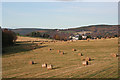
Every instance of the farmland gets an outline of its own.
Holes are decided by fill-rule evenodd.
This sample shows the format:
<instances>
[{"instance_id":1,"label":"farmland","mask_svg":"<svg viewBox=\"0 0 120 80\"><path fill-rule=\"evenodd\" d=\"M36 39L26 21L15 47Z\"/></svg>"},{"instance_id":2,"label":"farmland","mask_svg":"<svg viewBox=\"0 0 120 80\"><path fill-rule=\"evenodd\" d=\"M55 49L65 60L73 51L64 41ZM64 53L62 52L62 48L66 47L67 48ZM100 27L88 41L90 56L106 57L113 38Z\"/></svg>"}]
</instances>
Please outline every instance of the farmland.
<instances>
[{"instance_id":1,"label":"farmland","mask_svg":"<svg viewBox=\"0 0 120 80\"><path fill-rule=\"evenodd\" d=\"M118 53L118 38L105 39L91 40L89 42L86 40L72 41L74 42L68 41L54 41L50 39L42 39L26 37L18 37L18 39L15 46L9 47L7 47L3 49L5 52L2 57L2 77L5 78L118 78L118 59L119 58L110 56L112 52L113 53ZM53 69L51 70L47 70L47 68L42 68L42 63L51 64L53 65ZM91 61L89 61L87 66L83 66L82 64L82 60L80 59L85 59L86 57L90 57L91 59ZM32 65L30 63L29 65L29 61L33 61L37 63ZM64 54L62 55L57 52L59 50L64 52ZM78 53L82 53L83 55L84 56L79 56ZM72 51L72 49L76 49L76 51ZM48 50L49 48L53 49L49 51ZM40 45L35 45L38 44Z\"/></svg>"}]
</instances>

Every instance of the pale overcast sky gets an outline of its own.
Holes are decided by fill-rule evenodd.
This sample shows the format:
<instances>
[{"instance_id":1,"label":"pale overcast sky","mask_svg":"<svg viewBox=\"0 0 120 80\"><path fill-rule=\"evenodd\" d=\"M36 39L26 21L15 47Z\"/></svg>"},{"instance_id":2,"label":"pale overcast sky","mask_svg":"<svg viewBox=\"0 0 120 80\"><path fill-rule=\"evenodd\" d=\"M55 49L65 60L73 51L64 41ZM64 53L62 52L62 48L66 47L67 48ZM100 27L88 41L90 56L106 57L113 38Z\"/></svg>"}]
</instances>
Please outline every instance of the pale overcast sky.
<instances>
[{"instance_id":1,"label":"pale overcast sky","mask_svg":"<svg viewBox=\"0 0 120 80\"><path fill-rule=\"evenodd\" d=\"M72 28L74 27L87 25L104 24L117 25L118 23L118 3L116 2L3 2L2 5L2 27L13 28L53 28L51 29L60 28Z\"/></svg>"},{"instance_id":2,"label":"pale overcast sky","mask_svg":"<svg viewBox=\"0 0 120 80\"><path fill-rule=\"evenodd\" d=\"M53 2L57 1L55 2L62 1L62 2L65 1L72 1L73 3L73 1L86 2L118 2L120 0L0 0L3 2Z\"/></svg>"}]
</instances>

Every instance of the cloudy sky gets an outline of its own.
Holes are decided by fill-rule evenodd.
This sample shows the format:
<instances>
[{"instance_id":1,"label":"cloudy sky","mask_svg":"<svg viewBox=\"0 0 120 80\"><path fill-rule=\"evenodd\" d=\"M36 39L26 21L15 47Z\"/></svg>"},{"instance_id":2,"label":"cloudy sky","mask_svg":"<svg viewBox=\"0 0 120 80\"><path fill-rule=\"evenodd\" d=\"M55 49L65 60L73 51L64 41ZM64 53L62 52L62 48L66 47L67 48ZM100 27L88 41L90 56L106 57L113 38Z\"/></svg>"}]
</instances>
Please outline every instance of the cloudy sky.
<instances>
[{"instance_id":1,"label":"cloudy sky","mask_svg":"<svg viewBox=\"0 0 120 80\"><path fill-rule=\"evenodd\" d=\"M62 29L63 28L71 28L75 27L88 25L103 24L117 25L118 23L118 3L116 2L3 2L2 5L2 27L11 28L47 28L51 28L53 29L58 28Z\"/></svg>"}]
</instances>

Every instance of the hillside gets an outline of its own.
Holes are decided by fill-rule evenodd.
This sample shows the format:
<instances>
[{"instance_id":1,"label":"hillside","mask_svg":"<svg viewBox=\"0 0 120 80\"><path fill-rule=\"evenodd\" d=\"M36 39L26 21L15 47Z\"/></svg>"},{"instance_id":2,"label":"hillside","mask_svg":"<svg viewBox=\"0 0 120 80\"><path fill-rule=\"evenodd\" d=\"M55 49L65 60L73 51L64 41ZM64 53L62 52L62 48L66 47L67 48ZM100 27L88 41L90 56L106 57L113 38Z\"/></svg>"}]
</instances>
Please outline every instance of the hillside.
<instances>
[{"instance_id":1,"label":"hillside","mask_svg":"<svg viewBox=\"0 0 120 80\"><path fill-rule=\"evenodd\" d=\"M47 33L51 35L55 34L59 32L60 33L66 33L71 34L78 33L83 31L86 32L86 31L91 32L89 35L93 36L97 37L95 36L100 36L109 35L113 36L118 34L118 25L92 25L90 26L86 26L75 28L63 29L59 29L59 31L56 30L58 29L46 29L32 28L26 28L14 29L10 29L13 31L20 34L20 35L24 35L28 34L32 32L36 32L37 31L43 33Z\"/></svg>"},{"instance_id":2,"label":"hillside","mask_svg":"<svg viewBox=\"0 0 120 80\"><path fill-rule=\"evenodd\" d=\"M87 26L76 28L68 29L67 32L68 30L71 31L79 32L84 31L90 31L91 32L91 36L101 36L99 35L103 36L107 34L107 35L111 35L111 36L119 34L118 33L118 25L90 25L92 26Z\"/></svg>"},{"instance_id":3,"label":"hillside","mask_svg":"<svg viewBox=\"0 0 120 80\"><path fill-rule=\"evenodd\" d=\"M44 32L50 31L52 29L46 29L34 28L20 28L16 29L10 29L16 33L19 33L21 35L25 35L35 31Z\"/></svg>"}]
</instances>

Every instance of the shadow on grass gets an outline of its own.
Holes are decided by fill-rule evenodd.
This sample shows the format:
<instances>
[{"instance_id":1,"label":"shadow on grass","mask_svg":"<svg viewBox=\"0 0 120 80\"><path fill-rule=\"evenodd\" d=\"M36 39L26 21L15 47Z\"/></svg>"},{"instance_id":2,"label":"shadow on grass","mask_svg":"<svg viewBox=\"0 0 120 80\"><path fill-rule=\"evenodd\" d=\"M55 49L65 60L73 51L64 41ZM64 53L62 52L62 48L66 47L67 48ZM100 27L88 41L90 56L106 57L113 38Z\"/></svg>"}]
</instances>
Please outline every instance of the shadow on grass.
<instances>
[{"instance_id":1,"label":"shadow on grass","mask_svg":"<svg viewBox=\"0 0 120 80\"><path fill-rule=\"evenodd\" d=\"M94 61L96 59L92 59L89 61Z\"/></svg>"},{"instance_id":2,"label":"shadow on grass","mask_svg":"<svg viewBox=\"0 0 120 80\"><path fill-rule=\"evenodd\" d=\"M55 67L52 69L58 69L62 67L60 67Z\"/></svg>"},{"instance_id":3,"label":"shadow on grass","mask_svg":"<svg viewBox=\"0 0 120 80\"><path fill-rule=\"evenodd\" d=\"M15 42L17 43L13 46L6 47L2 48L2 55L14 54L15 53L24 52L34 50L40 48L47 47L47 45L45 46L39 46L34 43L30 43L22 42Z\"/></svg>"}]
</instances>

